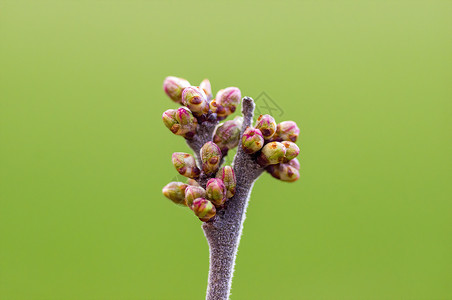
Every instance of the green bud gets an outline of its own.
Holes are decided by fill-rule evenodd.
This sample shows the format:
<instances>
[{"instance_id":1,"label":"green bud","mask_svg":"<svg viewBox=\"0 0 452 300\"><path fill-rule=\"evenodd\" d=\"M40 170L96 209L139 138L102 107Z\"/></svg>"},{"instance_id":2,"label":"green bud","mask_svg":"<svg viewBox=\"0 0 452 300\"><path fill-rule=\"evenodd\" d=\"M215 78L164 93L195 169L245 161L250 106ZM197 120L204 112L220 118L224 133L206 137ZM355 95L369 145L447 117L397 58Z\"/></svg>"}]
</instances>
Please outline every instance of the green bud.
<instances>
[{"instance_id":1,"label":"green bud","mask_svg":"<svg viewBox=\"0 0 452 300\"><path fill-rule=\"evenodd\" d=\"M236 188L236 179L234 171L232 167L230 166L225 166L220 168L215 177L221 180L222 180L224 184L227 191L226 198L230 198L235 194Z\"/></svg>"},{"instance_id":2,"label":"green bud","mask_svg":"<svg viewBox=\"0 0 452 300\"><path fill-rule=\"evenodd\" d=\"M207 96L201 88L192 86L184 89L182 96L182 103L186 106L192 111L195 116L200 116L207 113L209 110L209 103L207 99Z\"/></svg>"},{"instance_id":3,"label":"green bud","mask_svg":"<svg viewBox=\"0 0 452 300\"><path fill-rule=\"evenodd\" d=\"M286 151L284 161L287 162L297 157L300 151L299 147L294 143L289 141L282 141L284 142L280 142L286 147Z\"/></svg>"},{"instance_id":4,"label":"green bud","mask_svg":"<svg viewBox=\"0 0 452 300\"><path fill-rule=\"evenodd\" d=\"M201 221L206 222L213 218L214 217L216 213L216 209L214 205L209 201L203 198L198 198L193 201L192 209L195 214Z\"/></svg>"},{"instance_id":5,"label":"green bud","mask_svg":"<svg viewBox=\"0 0 452 300\"><path fill-rule=\"evenodd\" d=\"M285 155L286 151L286 147L281 143L277 142L270 142L263 147L260 155L257 160L257 162L263 166L272 165L277 164L283 162Z\"/></svg>"},{"instance_id":6,"label":"green bud","mask_svg":"<svg viewBox=\"0 0 452 300\"><path fill-rule=\"evenodd\" d=\"M180 182L171 182L165 186L162 190L163 195L172 201L177 204L184 205L185 205L185 189L186 189L188 185L184 183Z\"/></svg>"},{"instance_id":7,"label":"green bud","mask_svg":"<svg viewBox=\"0 0 452 300\"><path fill-rule=\"evenodd\" d=\"M212 178L210 179L209 179L206 185L206 194L207 198L211 201L217 206L223 205L227 198L226 197L226 192L227 194L226 188L222 180L217 178Z\"/></svg>"},{"instance_id":8,"label":"green bud","mask_svg":"<svg viewBox=\"0 0 452 300\"><path fill-rule=\"evenodd\" d=\"M200 88L204 91L206 95L208 100L210 100L212 99L212 95L211 84L209 80L208 79L204 79L200 84Z\"/></svg>"},{"instance_id":9,"label":"green bud","mask_svg":"<svg viewBox=\"0 0 452 300\"><path fill-rule=\"evenodd\" d=\"M163 88L166 94L174 101L178 103L181 103L181 98L183 89L190 86L190 83L186 80L185 79L172 76L168 76L170 77L166 77L163 84Z\"/></svg>"},{"instance_id":10,"label":"green bud","mask_svg":"<svg viewBox=\"0 0 452 300\"><path fill-rule=\"evenodd\" d=\"M263 115L260 115L256 123L256 128L260 130L265 140L269 139L275 134L277 125L276 124L275 119L271 116L267 114Z\"/></svg>"},{"instance_id":11,"label":"green bud","mask_svg":"<svg viewBox=\"0 0 452 300\"><path fill-rule=\"evenodd\" d=\"M279 141L289 141L296 142L300 132L299 128L298 128L296 123L292 121L286 121L279 123L277 126L276 132L272 140Z\"/></svg>"},{"instance_id":12,"label":"green bud","mask_svg":"<svg viewBox=\"0 0 452 300\"><path fill-rule=\"evenodd\" d=\"M264 143L264 139L259 129L256 129L252 127L248 127L244 132L242 138L242 147L245 153L251 154L254 153L258 151L263 147Z\"/></svg>"},{"instance_id":13,"label":"green bud","mask_svg":"<svg viewBox=\"0 0 452 300\"><path fill-rule=\"evenodd\" d=\"M192 205L194 200L198 198L203 198L206 196L206 192L202 187L196 186L188 186L185 191L185 203L188 207L192 209Z\"/></svg>"},{"instance_id":14,"label":"green bud","mask_svg":"<svg viewBox=\"0 0 452 300\"><path fill-rule=\"evenodd\" d=\"M224 122L217 127L213 138L213 142L217 144L221 150L223 154L226 154L229 149L233 149L238 145L241 131L241 121L235 119Z\"/></svg>"},{"instance_id":15,"label":"green bud","mask_svg":"<svg viewBox=\"0 0 452 300\"><path fill-rule=\"evenodd\" d=\"M191 154L179 152L176 152L172 154L172 162L178 172L182 175L186 177L192 178L196 178L200 176L200 171L196 165L196 161L195 159Z\"/></svg>"},{"instance_id":16,"label":"green bud","mask_svg":"<svg viewBox=\"0 0 452 300\"><path fill-rule=\"evenodd\" d=\"M280 163L282 164L271 165L267 167L266 168L267 172L269 172L273 177L283 181L289 182L293 182L299 179L299 170L292 166L287 163Z\"/></svg>"},{"instance_id":17,"label":"green bud","mask_svg":"<svg viewBox=\"0 0 452 300\"><path fill-rule=\"evenodd\" d=\"M200 151L200 154L202 162L202 167L203 171L207 174L211 174L217 171L219 167L222 155L220 149L215 143L210 141L204 144Z\"/></svg>"}]
</instances>

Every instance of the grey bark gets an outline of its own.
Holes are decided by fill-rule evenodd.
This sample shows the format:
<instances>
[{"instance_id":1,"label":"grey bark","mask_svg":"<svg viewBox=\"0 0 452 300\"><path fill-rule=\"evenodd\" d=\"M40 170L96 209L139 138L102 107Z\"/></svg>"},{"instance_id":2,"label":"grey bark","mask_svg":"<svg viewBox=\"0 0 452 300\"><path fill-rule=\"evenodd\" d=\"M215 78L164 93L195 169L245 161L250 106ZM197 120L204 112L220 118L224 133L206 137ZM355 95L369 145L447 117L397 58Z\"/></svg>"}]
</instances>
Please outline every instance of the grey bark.
<instances>
[{"instance_id":1,"label":"grey bark","mask_svg":"<svg viewBox=\"0 0 452 300\"><path fill-rule=\"evenodd\" d=\"M234 159L233 166L237 181L236 193L232 198L227 201L225 207L218 210L217 214L214 221L205 223L202 226L209 245L210 255L210 264L206 300L225 300L229 298L236 256L240 240L247 207L252 188L255 181L262 173L264 169L260 165L256 163L254 158L242 150L240 138L237 153ZM249 96L242 99L242 105L243 123L241 135L243 135L244 130L252 124L255 104ZM199 150L205 142L211 140L214 127L210 129L203 129L197 140L187 141L189 145L199 157Z\"/></svg>"}]
</instances>

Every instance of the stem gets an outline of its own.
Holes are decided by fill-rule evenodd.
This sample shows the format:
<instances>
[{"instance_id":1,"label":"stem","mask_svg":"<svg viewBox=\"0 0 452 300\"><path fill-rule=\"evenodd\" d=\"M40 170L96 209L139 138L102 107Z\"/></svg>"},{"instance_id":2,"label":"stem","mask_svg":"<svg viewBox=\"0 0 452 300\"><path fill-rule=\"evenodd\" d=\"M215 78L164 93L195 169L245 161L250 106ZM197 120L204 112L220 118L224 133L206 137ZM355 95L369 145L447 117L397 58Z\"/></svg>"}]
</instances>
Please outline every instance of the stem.
<instances>
[{"instance_id":1,"label":"stem","mask_svg":"<svg viewBox=\"0 0 452 300\"><path fill-rule=\"evenodd\" d=\"M237 153L234 159L234 171L236 175L237 183L236 193L232 198L228 200L224 209L218 211L216 218L213 222L204 223L202 227L208 242L210 250L210 264L209 275L206 300L224 300L229 298L236 256L241 236L246 210L254 181L263 173L263 168L254 161L251 156L243 152L240 138ZM245 97L242 102L242 113L244 118L241 135L243 135L244 130L251 125L253 119L254 103L251 98Z\"/></svg>"}]
</instances>

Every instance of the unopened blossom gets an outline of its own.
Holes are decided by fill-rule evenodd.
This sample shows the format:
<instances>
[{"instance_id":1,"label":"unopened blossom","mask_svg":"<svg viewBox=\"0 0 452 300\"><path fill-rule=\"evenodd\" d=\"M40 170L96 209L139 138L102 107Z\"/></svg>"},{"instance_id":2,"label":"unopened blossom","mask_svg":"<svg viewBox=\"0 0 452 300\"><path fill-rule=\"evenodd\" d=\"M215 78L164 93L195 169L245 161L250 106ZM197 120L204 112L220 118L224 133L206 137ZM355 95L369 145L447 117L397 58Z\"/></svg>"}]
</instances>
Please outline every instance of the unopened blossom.
<instances>
[{"instance_id":1,"label":"unopened blossom","mask_svg":"<svg viewBox=\"0 0 452 300\"><path fill-rule=\"evenodd\" d=\"M239 88L233 87L228 87L217 92L216 97L210 103L210 108L212 112L216 113L218 117L223 118L235 112L237 106L240 102L241 98L241 92Z\"/></svg>"},{"instance_id":2,"label":"unopened blossom","mask_svg":"<svg viewBox=\"0 0 452 300\"><path fill-rule=\"evenodd\" d=\"M216 214L216 209L214 205L209 200L202 198L198 198L194 200L192 205L192 209L195 214L201 221L206 222L212 219Z\"/></svg>"},{"instance_id":3,"label":"unopened blossom","mask_svg":"<svg viewBox=\"0 0 452 300\"><path fill-rule=\"evenodd\" d=\"M248 127L244 132L242 138L242 147L245 153L251 154L254 153L258 151L263 147L264 143L264 139L260 130L253 127Z\"/></svg>"},{"instance_id":4,"label":"unopened blossom","mask_svg":"<svg viewBox=\"0 0 452 300\"><path fill-rule=\"evenodd\" d=\"M221 206L225 202L227 198L226 195L227 193L226 188L222 180L217 178L213 178L209 179L206 185L206 198L213 202L216 206Z\"/></svg>"},{"instance_id":5,"label":"unopened blossom","mask_svg":"<svg viewBox=\"0 0 452 300\"><path fill-rule=\"evenodd\" d=\"M206 193L205 189L199 186L188 186L185 190L185 201L186 205L190 208L192 208L193 201L198 198L205 198L206 194Z\"/></svg>"},{"instance_id":6,"label":"unopened blossom","mask_svg":"<svg viewBox=\"0 0 452 300\"><path fill-rule=\"evenodd\" d=\"M287 163L280 163L282 164L271 165L266 168L267 171L274 177L280 180L288 182L293 182L299 179L299 170L292 166Z\"/></svg>"},{"instance_id":7,"label":"unopened blossom","mask_svg":"<svg viewBox=\"0 0 452 300\"><path fill-rule=\"evenodd\" d=\"M204 144L200 151L200 153L202 164L202 169L206 174L210 174L215 173L218 169L220 165L222 154L220 149L215 143L210 141Z\"/></svg>"},{"instance_id":8,"label":"unopened blossom","mask_svg":"<svg viewBox=\"0 0 452 300\"><path fill-rule=\"evenodd\" d=\"M261 132L265 140L269 139L275 134L277 125L274 118L267 114L263 114L265 115L260 115L256 122L256 124L255 128L259 129Z\"/></svg>"},{"instance_id":9,"label":"unopened blossom","mask_svg":"<svg viewBox=\"0 0 452 300\"><path fill-rule=\"evenodd\" d=\"M185 88L182 94L182 103L189 108L192 113L196 116L200 116L207 113L209 110L209 103L207 97L205 93L201 88L193 86Z\"/></svg>"},{"instance_id":10,"label":"unopened blossom","mask_svg":"<svg viewBox=\"0 0 452 300\"><path fill-rule=\"evenodd\" d=\"M196 161L194 157L190 154L181 152L176 152L172 154L172 162L174 166L179 173L180 174L186 177L192 178L196 178L200 176L200 171L198 167L196 165Z\"/></svg>"},{"instance_id":11,"label":"unopened blossom","mask_svg":"<svg viewBox=\"0 0 452 300\"><path fill-rule=\"evenodd\" d=\"M163 122L168 129L172 132L177 135L183 136L186 138L192 138L196 133L198 123L196 119L188 109L184 107L180 107L178 110L170 109L163 113L162 118Z\"/></svg>"},{"instance_id":12,"label":"unopened blossom","mask_svg":"<svg viewBox=\"0 0 452 300\"><path fill-rule=\"evenodd\" d=\"M236 179L234 171L232 167L230 166L225 166L220 168L216 175L216 178L221 179L225 186L227 193L226 195L228 199L235 195L236 187Z\"/></svg>"},{"instance_id":13,"label":"unopened blossom","mask_svg":"<svg viewBox=\"0 0 452 300\"><path fill-rule=\"evenodd\" d=\"M185 189L186 189L188 185L184 183L180 182L171 182L165 186L162 190L163 195L172 201L177 204L184 205L185 205Z\"/></svg>"},{"instance_id":14,"label":"unopened blossom","mask_svg":"<svg viewBox=\"0 0 452 300\"><path fill-rule=\"evenodd\" d=\"M185 79L172 76L169 76L165 78L163 85L164 92L174 101L181 104L182 96L183 89L190 86L190 83L186 80Z\"/></svg>"},{"instance_id":15,"label":"unopened blossom","mask_svg":"<svg viewBox=\"0 0 452 300\"><path fill-rule=\"evenodd\" d=\"M239 142L241 130L241 126L243 118L239 117L232 120L227 121L221 124L217 127L213 138L213 142L217 144L220 148L223 154L226 154L228 150L235 148Z\"/></svg>"},{"instance_id":16,"label":"unopened blossom","mask_svg":"<svg viewBox=\"0 0 452 300\"><path fill-rule=\"evenodd\" d=\"M294 121L285 121L278 124L277 127L275 135L272 138L272 140L279 141L287 141L296 142L299 135L300 131L297 125Z\"/></svg>"},{"instance_id":17,"label":"unopened blossom","mask_svg":"<svg viewBox=\"0 0 452 300\"><path fill-rule=\"evenodd\" d=\"M263 147L261 152L257 160L260 165L264 166L276 164L283 162L285 155L286 151L286 147L281 143L277 142L270 142Z\"/></svg>"},{"instance_id":18,"label":"unopened blossom","mask_svg":"<svg viewBox=\"0 0 452 300\"><path fill-rule=\"evenodd\" d=\"M282 141L281 143L285 146L286 150L284 161L286 162L291 160L298 156L298 155L300 151L299 147L294 143L289 141Z\"/></svg>"}]
</instances>

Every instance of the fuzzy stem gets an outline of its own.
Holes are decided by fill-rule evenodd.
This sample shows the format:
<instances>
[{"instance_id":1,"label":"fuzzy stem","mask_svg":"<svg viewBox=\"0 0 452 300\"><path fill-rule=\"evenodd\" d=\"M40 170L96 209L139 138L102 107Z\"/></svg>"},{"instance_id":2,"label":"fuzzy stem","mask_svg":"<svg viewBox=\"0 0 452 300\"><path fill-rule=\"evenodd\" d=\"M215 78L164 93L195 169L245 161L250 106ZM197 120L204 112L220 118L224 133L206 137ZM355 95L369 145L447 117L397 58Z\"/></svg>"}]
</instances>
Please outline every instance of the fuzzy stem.
<instances>
[{"instance_id":1,"label":"fuzzy stem","mask_svg":"<svg viewBox=\"0 0 452 300\"><path fill-rule=\"evenodd\" d=\"M225 300L229 298L235 261L244 222L246 210L254 181L263 173L263 168L254 161L251 156L243 152L240 138L237 153L234 159L234 171L236 175L237 183L237 187L235 195L227 201L227 206L218 212L216 217L213 222L204 223L202 227L208 242L210 250L210 266L206 300ZM253 119L254 103L251 98L245 97L242 102L242 113L244 118L241 135L248 126L250 126Z\"/></svg>"}]
</instances>

